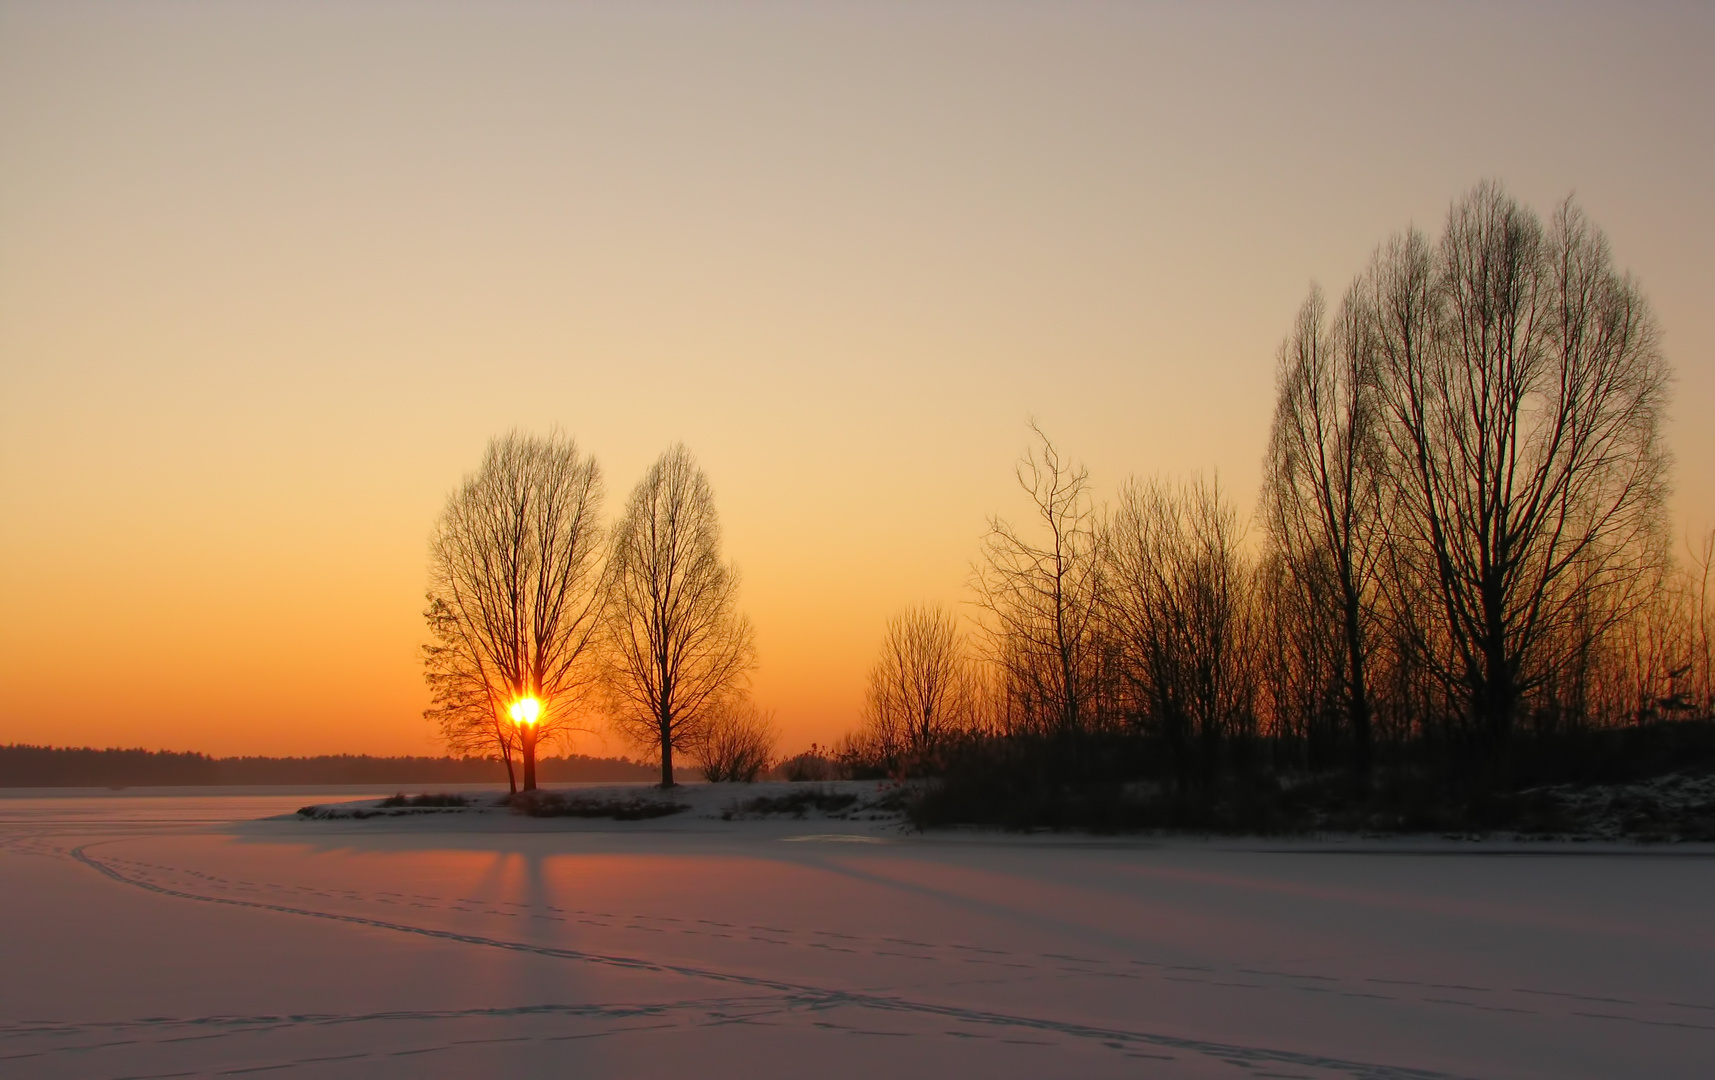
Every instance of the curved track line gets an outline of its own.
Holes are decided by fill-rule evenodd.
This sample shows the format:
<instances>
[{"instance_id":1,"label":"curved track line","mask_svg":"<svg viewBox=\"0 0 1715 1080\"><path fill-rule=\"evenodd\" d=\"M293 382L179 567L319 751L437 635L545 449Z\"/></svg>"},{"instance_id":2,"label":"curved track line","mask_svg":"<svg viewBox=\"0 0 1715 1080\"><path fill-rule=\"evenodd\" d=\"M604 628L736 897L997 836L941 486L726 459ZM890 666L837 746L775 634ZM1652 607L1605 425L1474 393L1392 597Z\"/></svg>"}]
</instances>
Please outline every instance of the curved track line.
<instances>
[{"instance_id":1,"label":"curved track line","mask_svg":"<svg viewBox=\"0 0 1715 1080\"><path fill-rule=\"evenodd\" d=\"M934 1016L968 1023L1030 1029L1084 1039L1131 1042L1190 1052L1225 1060L1288 1065L1343 1072L1357 1080L1464 1080L1439 1071L1330 1058L1319 1055L1214 1042L1132 1030L1110 1028L838 990L638 958L551 947L404 924L359 916L188 892L129 877L88 853L87 843L68 852L73 859L119 883L172 898L313 918L469 945L634 970L671 974L770 990L808 1007L850 1006L888 1012Z\"/></svg>"}]
</instances>

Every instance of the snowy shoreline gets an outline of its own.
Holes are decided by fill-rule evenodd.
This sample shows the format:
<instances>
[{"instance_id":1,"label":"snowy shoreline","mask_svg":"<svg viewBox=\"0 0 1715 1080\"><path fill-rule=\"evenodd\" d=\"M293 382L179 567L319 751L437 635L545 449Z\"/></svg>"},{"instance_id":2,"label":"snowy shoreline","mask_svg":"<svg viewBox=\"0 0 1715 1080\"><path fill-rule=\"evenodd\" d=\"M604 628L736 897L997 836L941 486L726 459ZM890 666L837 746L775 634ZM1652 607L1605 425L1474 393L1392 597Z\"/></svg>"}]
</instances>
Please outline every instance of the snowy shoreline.
<instances>
[{"instance_id":1,"label":"snowy shoreline","mask_svg":"<svg viewBox=\"0 0 1715 1080\"><path fill-rule=\"evenodd\" d=\"M392 805L400 796L308 804L298 811L254 822L309 822L341 828L480 831L670 832L787 839L812 824L820 831L813 836L1036 845L1147 847L1188 844L1224 850L1422 854L1581 854L1715 856L1715 841L1677 839L1640 839L1612 831L1563 833L1477 832L1353 832L1336 830L1259 834L1164 829L1105 833L1048 830L1014 831L973 825L918 830L903 812L903 786L893 781L829 781L812 783L682 784L669 791L641 784L589 784L544 787L549 797L568 797L596 804L593 813L559 816L531 816L512 807L502 789L449 785L445 793L469 798L466 806ZM602 804L677 806L681 809L629 821L599 812Z\"/></svg>"}]
</instances>

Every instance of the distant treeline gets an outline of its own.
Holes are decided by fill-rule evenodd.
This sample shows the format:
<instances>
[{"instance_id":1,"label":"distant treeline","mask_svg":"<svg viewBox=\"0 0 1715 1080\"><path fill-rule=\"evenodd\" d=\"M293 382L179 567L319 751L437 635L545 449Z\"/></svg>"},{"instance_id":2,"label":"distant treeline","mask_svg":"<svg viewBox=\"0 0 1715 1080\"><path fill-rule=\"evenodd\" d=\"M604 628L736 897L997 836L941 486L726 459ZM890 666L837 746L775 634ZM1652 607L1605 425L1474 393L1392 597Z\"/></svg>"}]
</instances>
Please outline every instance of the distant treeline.
<instances>
[{"instance_id":1,"label":"distant treeline","mask_svg":"<svg viewBox=\"0 0 1715 1080\"><path fill-rule=\"evenodd\" d=\"M329 755L310 757L212 757L201 753L123 749L66 748L17 744L0 746L0 787L108 787L224 785L363 784L378 786L471 783L505 784L505 766L500 760L477 757L378 757L363 755ZM655 766L626 759L575 755L543 759L538 765L541 781L550 783L649 780L658 774Z\"/></svg>"}]
</instances>

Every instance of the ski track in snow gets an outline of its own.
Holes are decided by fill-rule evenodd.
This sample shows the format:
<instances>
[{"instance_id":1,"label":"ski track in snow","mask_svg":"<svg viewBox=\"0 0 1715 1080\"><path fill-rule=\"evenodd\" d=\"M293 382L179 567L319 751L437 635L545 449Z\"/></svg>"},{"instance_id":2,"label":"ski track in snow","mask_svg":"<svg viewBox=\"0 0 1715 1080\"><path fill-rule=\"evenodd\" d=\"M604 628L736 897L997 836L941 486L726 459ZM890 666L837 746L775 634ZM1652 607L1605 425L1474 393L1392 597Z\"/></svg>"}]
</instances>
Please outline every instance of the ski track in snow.
<instances>
[{"instance_id":1,"label":"ski track in snow","mask_svg":"<svg viewBox=\"0 0 1715 1080\"><path fill-rule=\"evenodd\" d=\"M659 972L771 991L771 996L633 1007L545 1005L505 1010L468 1010L451 1013L383 1013L360 1016L227 1017L146 1020L104 1027L226 1029L222 1034L295 1026L531 1015L560 1015L620 1020L685 1014L702 1015L704 1023L743 1022L800 1010L826 1010L845 1007L932 1017L973 1025L1050 1033L1096 1041L1120 1051L1142 1046L1193 1052L1234 1064L1296 1066L1367 1080L1450 1080L1454 1074L1239 1045L1208 1042L1155 1033L1097 1027L805 985L703 968L533 944L255 900L192 893L126 874L89 853L90 844L71 849L70 857L118 882L168 897L333 921L462 944L642 971ZM306 1059L290 1064L359 1059L368 1054ZM625 1028L570 1037L586 1038L648 1028ZM757 1011L729 1012L740 1003ZM714 922L712 926L741 929L734 924ZM39 1034L54 1029L36 1027L25 1029ZM9 1037L19 1030L0 1028ZM432 1052L432 1047L405 1053ZM746 935L757 942L769 939Z\"/></svg>"},{"instance_id":2,"label":"ski track in snow","mask_svg":"<svg viewBox=\"0 0 1715 1080\"><path fill-rule=\"evenodd\" d=\"M1601 1047L1611 1031L1630 1047L1660 1036L1675 1053L1715 1062L1715 995L1701 978L1670 985L1633 981L1630 994L1592 992L1601 983L1495 982L1502 969L1471 968L1477 978L1436 980L1410 966L1318 965L1318 953L1244 964L1245 950L1151 955L1058 932L956 939L960 922L920 921L922 934L865 932L852 920L803 928L775 911L754 920L702 917L689 902L666 913L509 900L489 887L362 889L338 887L368 877L293 882L264 880L214 849L194 847L148 860L110 846L221 834L219 812L195 808L118 820L16 820L0 812L0 857L72 863L114 884L168 901L362 928L389 937L617 976L553 982L592 989L588 999L513 994L505 1007L481 1007L483 993L395 999L433 1007L386 1008L389 995L354 996L328 1011L181 1012L167 1006L157 1015L29 1019L15 1009L0 1018L0 1076L121 1080L260 1075L343 1077L465 1076L504 1053L512 1076L559 1076L575 1061L605 1076L655 1072L664 1036L700 1047L722 1030L747 1054L770 1054L777 1045L812 1046L851 1074L858 1060L903 1075L938 1075L984 1046L1004 1075L1070 1075L1095 1064L1100 1075L1282 1078L1286 1080L1431 1080L1555 1074L1551 1065L1520 1069L1519 1053L1548 1031L1574 1034L1581 1045ZM1484 1050L1427 1060L1387 1036L1341 1052L1317 1052L1345 1042L1341 1024L1400 1024L1434 1032L1445 1015L1449 1037L1492 1037L1512 1023L1551 1025L1508 1049L1509 1063L1490 1070ZM1177 987L1194 990L1230 1021L1187 1033L1180 1022L1129 1024L1133 1002L1164 1001ZM1318 1019L1318 1028L1248 1032L1247 1018L1281 1010ZM848 878L914 891L929 903L933 890L846 868ZM1112 997L1101 986L1123 990L1124 1011L1084 1008ZM604 949L565 948L564 936L592 936ZM1163 879L1217 881L1163 865ZM1460 910L1500 911L1490 893ZM1707 1075L1691 1061L1675 1060L1675 1075ZM1594 1065L1586 1075L1636 1075L1609 1065ZM1707 952L1692 928L1688 956ZM268 1007L297 1001L289 996L252 1002ZM572 1048L612 1047L605 1059ZM1218 885L1235 889L1250 880L1231 876ZM1606 928L1636 938L1634 924ZM699 850L682 844L657 858ZM799 857L799 868L833 869ZM590 848L598 858L627 850ZM852 839L796 835L772 839Z\"/></svg>"},{"instance_id":3,"label":"ski track in snow","mask_svg":"<svg viewBox=\"0 0 1715 1080\"><path fill-rule=\"evenodd\" d=\"M329 900L566 923L686 936L737 939L782 948L814 948L843 953L1041 972L1041 960L1060 961L1046 968L1066 976L1134 980L1150 978L1232 987L1263 988L1269 979L1298 991L1397 1001L1403 991L1416 991L1417 1001L1500 1013L1533 1014L1545 1009L1450 998L1444 992L1495 995L1520 994L1548 1000L1539 1004L1579 1002L1588 1005L1662 1007L1708 1013L1707 1023L1691 1015L1676 1022L1566 1008L1568 1015L1624 1021L1645 1026L1715 1030L1715 1005L1584 995L1542 988L1482 986L1375 977L1356 980L1320 973L1242 967L1174 964L1139 958L1108 959L1047 952L1022 953L962 943L934 943L895 937L874 937L821 929L795 930L776 926L544 906L538 912L517 901L490 901L477 898L332 889L237 879L137 860L93 858L85 845L65 853L115 880L165 895L326 919L545 956L752 985L783 992L802 993L814 988L702 968L659 963L639 958L564 950L263 902L193 893L161 884L164 877L186 876L208 887L276 896L292 893Z\"/></svg>"}]
</instances>

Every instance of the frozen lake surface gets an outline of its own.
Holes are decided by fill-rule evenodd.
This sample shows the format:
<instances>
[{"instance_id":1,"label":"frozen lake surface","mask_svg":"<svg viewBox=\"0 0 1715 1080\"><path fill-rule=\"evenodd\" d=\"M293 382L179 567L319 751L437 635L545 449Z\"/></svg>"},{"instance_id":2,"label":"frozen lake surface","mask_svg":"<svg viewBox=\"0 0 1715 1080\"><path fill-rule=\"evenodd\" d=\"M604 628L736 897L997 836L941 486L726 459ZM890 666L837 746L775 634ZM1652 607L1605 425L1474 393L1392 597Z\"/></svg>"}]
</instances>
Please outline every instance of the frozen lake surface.
<instances>
[{"instance_id":1,"label":"frozen lake surface","mask_svg":"<svg viewBox=\"0 0 1715 1080\"><path fill-rule=\"evenodd\" d=\"M1335 844L900 834L892 825L807 820L724 823L670 818L631 823L433 817L340 822L257 819L358 796L257 791L221 794L0 797L0 1069L6 1078L293 1076L337 1078L690 1076L1313 1077L1707 1077L1715 1075L1715 859L1708 848Z\"/></svg>"}]
</instances>

